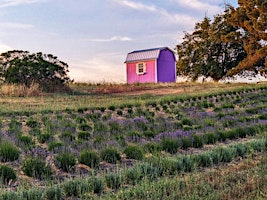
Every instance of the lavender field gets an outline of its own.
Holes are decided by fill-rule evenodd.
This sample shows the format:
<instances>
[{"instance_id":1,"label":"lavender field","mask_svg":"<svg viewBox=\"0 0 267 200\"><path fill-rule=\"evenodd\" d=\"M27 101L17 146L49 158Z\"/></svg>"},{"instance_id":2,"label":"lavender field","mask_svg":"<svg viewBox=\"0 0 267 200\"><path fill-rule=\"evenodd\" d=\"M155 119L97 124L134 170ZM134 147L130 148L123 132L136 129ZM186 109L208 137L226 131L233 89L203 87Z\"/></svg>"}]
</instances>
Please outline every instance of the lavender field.
<instances>
[{"instance_id":1,"label":"lavender field","mask_svg":"<svg viewBox=\"0 0 267 200\"><path fill-rule=\"evenodd\" d=\"M96 96L88 96L92 102L98 102L94 105L80 107L77 101L80 96L72 96L73 104L63 109L36 109L14 111L1 109L0 124L0 161L0 178L1 184L0 199L264 199L267 194L266 160L267 142L266 132L267 128L267 84L259 84L233 88L223 91L219 90L210 92L200 91L186 95L182 94L160 96L147 94L136 96L127 95L122 98L127 100L114 103L102 104L97 101L101 98L109 99L109 95ZM236 184L231 187L233 180Z\"/></svg>"}]
</instances>

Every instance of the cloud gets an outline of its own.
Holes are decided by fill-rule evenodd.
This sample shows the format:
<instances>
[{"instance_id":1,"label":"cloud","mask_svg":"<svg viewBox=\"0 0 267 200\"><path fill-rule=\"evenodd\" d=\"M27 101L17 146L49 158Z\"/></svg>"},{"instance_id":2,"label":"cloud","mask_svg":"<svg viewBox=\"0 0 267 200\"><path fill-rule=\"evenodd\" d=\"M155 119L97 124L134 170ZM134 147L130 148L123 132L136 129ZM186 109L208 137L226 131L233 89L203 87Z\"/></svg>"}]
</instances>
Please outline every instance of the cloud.
<instances>
[{"instance_id":1,"label":"cloud","mask_svg":"<svg viewBox=\"0 0 267 200\"><path fill-rule=\"evenodd\" d=\"M221 10L221 8L222 4L218 2L216 6L216 1L211 2L213 3L206 2L202 0L203 1L197 0L175 0L176 3L181 7L185 8L187 10L193 10L199 12L208 12L208 14L213 14L211 15L218 14Z\"/></svg>"},{"instance_id":2,"label":"cloud","mask_svg":"<svg viewBox=\"0 0 267 200\"><path fill-rule=\"evenodd\" d=\"M1 3L0 4L0 8L8 7L13 6L17 6L23 4L30 4L37 3L42 1L44 0L5 0Z\"/></svg>"},{"instance_id":3,"label":"cloud","mask_svg":"<svg viewBox=\"0 0 267 200\"><path fill-rule=\"evenodd\" d=\"M114 37L106 38L101 38L89 39L89 41L96 42L106 42L119 41L123 42L128 41L132 41L133 39L129 37L124 37L116 36L112 36Z\"/></svg>"},{"instance_id":4,"label":"cloud","mask_svg":"<svg viewBox=\"0 0 267 200\"><path fill-rule=\"evenodd\" d=\"M113 1L121 5L128 7L132 9L143 11L151 11L153 12L157 10L156 6L152 5L148 5L141 3L135 2L128 0L115 0Z\"/></svg>"},{"instance_id":5,"label":"cloud","mask_svg":"<svg viewBox=\"0 0 267 200\"><path fill-rule=\"evenodd\" d=\"M2 22L4 23L0 23L1 28L2 27L14 29L30 29L34 27L32 24L19 23L9 22Z\"/></svg>"}]
</instances>

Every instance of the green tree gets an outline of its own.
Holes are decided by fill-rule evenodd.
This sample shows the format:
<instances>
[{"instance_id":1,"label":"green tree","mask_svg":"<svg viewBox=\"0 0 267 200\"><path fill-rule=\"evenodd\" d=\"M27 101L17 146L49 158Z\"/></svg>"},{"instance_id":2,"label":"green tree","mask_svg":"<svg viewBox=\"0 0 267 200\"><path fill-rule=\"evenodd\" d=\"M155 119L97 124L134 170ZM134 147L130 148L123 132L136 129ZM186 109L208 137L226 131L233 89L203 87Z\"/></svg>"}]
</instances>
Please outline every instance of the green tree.
<instances>
[{"instance_id":1,"label":"green tree","mask_svg":"<svg viewBox=\"0 0 267 200\"><path fill-rule=\"evenodd\" d=\"M189 77L195 80L200 76L209 77L213 78L216 82L227 74L227 71L234 67L244 58L246 54L243 48L242 43L238 43L237 41L229 41L227 42L223 41L223 36L238 29L234 26L227 23L226 18L228 12L226 9L225 14L221 15L216 15L212 23L209 18L205 17L203 21L195 25L195 29L192 34L186 33L185 34L184 40L181 44L177 45L177 50L179 58L177 64L177 74Z\"/></svg>"},{"instance_id":2,"label":"green tree","mask_svg":"<svg viewBox=\"0 0 267 200\"><path fill-rule=\"evenodd\" d=\"M261 72L265 72L266 74L267 68L267 6L267 0L238 0L239 7L235 8L230 6L230 13L227 17L228 23L239 28L238 30L235 30L227 34L225 38L228 41L234 41L238 40L242 42L247 55L236 67L229 71L228 75L233 75L237 74L246 70L250 71Z\"/></svg>"},{"instance_id":3,"label":"green tree","mask_svg":"<svg viewBox=\"0 0 267 200\"><path fill-rule=\"evenodd\" d=\"M71 82L71 81L67 74L68 70L68 66L66 62L61 61L56 57L51 54L44 54L40 52L35 54L31 54L27 51L15 50L13 51L9 51L0 55L0 76L2 76L2 82L7 83L23 84L28 87L33 83L38 83L43 90L48 92L66 89L67 83Z\"/></svg>"}]
</instances>

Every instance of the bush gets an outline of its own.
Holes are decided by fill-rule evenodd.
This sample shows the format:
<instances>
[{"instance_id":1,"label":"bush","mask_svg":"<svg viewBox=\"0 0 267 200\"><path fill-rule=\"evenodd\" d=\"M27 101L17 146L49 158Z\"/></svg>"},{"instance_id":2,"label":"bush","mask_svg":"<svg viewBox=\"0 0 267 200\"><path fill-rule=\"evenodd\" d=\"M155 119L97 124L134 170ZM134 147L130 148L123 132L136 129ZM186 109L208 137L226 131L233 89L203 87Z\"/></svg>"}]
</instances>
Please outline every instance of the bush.
<instances>
[{"instance_id":1,"label":"bush","mask_svg":"<svg viewBox=\"0 0 267 200\"><path fill-rule=\"evenodd\" d=\"M38 142L39 142L43 144L44 143L48 141L52 138L52 134L50 133L43 133L39 135L38 136L37 138Z\"/></svg>"},{"instance_id":2,"label":"bush","mask_svg":"<svg viewBox=\"0 0 267 200\"><path fill-rule=\"evenodd\" d=\"M102 160L103 160L109 163L116 164L117 161L121 161L121 157L119 153L116 149L112 148L108 148L106 149L101 152L101 156Z\"/></svg>"},{"instance_id":3,"label":"bush","mask_svg":"<svg viewBox=\"0 0 267 200\"><path fill-rule=\"evenodd\" d=\"M19 157L19 151L17 147L11 143L7 142L4 142L4 141L0 143L0 158L2 162L5 162L17 160Z\"/></svg>"},{"instance_id":4,"label":"bush","mask_svg":"<svg viewBox=\"0 0 267 200\"><path fill-rule=\"evenodd\" d=\"M178 141L176 139L166 138L161 141L162 149L163 150L168 152L172 154L176 153L179 147Z\"/></svg>"},{"instance_id":5,"label":"bush","mask_svg":"<svg viewBox=\"0 0 267 200\"><path fill-rule=\"evenodd\" d=\"M192 141L191 137L182 137L181 139L182 149L187 149L191 147L192 147L193 143L192 145Z\"/></svg>"},{"instance_id":6,"label":"bush","mask_svg":"<svg viewBox=\"0 0 267 200\"><path fill-rule=\"evenodd\" d=\"M62 142L54 141L52 142L48 145L48 151L53 151L57 148L63 147L61 146L63 145Z\"/></svg>"},{"instance_id":7,"label":"bush","mask_svg":"<svg viewBox=\"0 0 267 200\"><path fill-rule=\"evenodd\" d=\"M84 180L78 179L75 179L68 181L63 184L62 186L64 193L66 197L79 197L83 194L89 191L89 186Z\"/></svg>"},{"instance_id":8,"label":"bush","mask_svg":"<svg viewBox=\"0 0 267 200\"><path fill-rule=\"evenodd\" d=\"M89 179L89 182L91 190L96 194L101 194L105 188L105 186L104 181L100 178L93 177Z\"/></svg>"},{"instance_id":9,"label":"bush","mask_svg":"<svg viewBox=\"0 0 267 200\"><path fill-rule=\"evenodd\" d=\"M10 167L5 165L0 165L0 177L1 183L6 185L11 181L15 181L17 178L16 173L13 168Z\"/></svg>"},{"instance_id":10,"label":"bush","mask_svg":"<svg viewBox=\"0 0 267 200\"><path fill-rule=\"evenodd\" d=\"M59 153L56 157L56 162L55 162L57 166L58 167L62 169L62 170L66 172L70 172L73 168L75 166L76 162L75 156L72 153L68 152L62 152L64 153Z\"/></svg>"},{"instance_id":11,"label":"bush","mask_svg":"<svg viewBox=\"0 0 267 200\"><path fill-rule=\"evenodd\" d=\"M43 199L52 200L60 200L64 199L62 197L62 192L60 188L56 187L53 187L46 189L43 196L45 198Z\"/></svg>"},{"instance_id":12,"label":"bush","mask_svg":"<svg viewBox=\"0 0 267 200\"><path fill-rule=\"evenodd\" d=\"M81 152L79 158L79 162L82 164L84 164L92 168L98 168L99 166L100 161L100 157L98 156L96 152L88 150L85 150Z\"/></svg>"},{"instance_id":13,"label":"bush","mask_svg":"<svg viewBox=\"0 0 267 200\"><path fill-rule=\"evenodd\" d=\"M47 178L52 174L51 169L45 162L45 161L39 158L26 158L23 163L22 166L22 171L23 171L25 175L39 179L43 180L41 179Z\"/></svg>"},{"instance_id":14,"label":"bush","mask_svg":"<svg viewBox=\"0 0 267 200\"><path fill-rule=\"evenodd\" d=\"M120 188L123 183L124 180L122 175L121 174L117 174L111 173L110 174L106 174L105 177L106 183L108 187L112 189L116 189L116 190Z\"/></svg>"},{"instance_id":15,"label":"bush","mask_svg":"<svg viewBox=\"0 0 267 200\"><path fill-rule=\"evenodd\" d=\"M203 137L204 136L196 134L194 135L193 136L193 147L198 148L202 148L204 146L204 142Z\"/></svg>"},{"instance_id":16,"label":"bush","mask_svg":"<svg viewBox=\"0 0 267 200\"><path fill-rule=\"evenodd\" d=\"M35 120L31 118L27 120L26 125L31 128L36 128L40 126L40 123Z\"/></svg>"},{"instance_id":17,"label":"bush","mask_svg":"<svg viewBox=\"0 0 267 200\"><path fill-rule=\"evenodd\" d=\"M124 151L125 155L126 153L127 158L131 159L142 160L144 156L143 153L142 149L138 146L131 145L131 146L126 147Z\"/></svg>"},{"instance_id":18,"label":"bush","mask_svg":"<svg viewBox=\"0 0 267 200\"><path fill-rule=\"evenodd\" d=\"M204 135L204 139L206 144L215 144L217 142L218 138L218 136L214 133L205 133Z\"/></svg>"},{"instance_id":19,"label":"bush","mask_svg":"<svg viewBox=\"0 0 267 200\"><path fill-rule=\"evenodd\" d=\"M91 131L92 129L92 127L87 124L80 124L79 126L79 130L86 131Z\"/></svg>"},{"instance_id":20,"label":"bush","mask_svg":"<svg viewBox=\"0 0 267 200\"><path fill-rule=\"evenodd\" d=\"M143 146L143 147L146 152L151 153L153 154L161 151L162 149L161 145L157 143L151 142L146 144Z\"/></svg>"},{"instance_id":21,"label":"bush","mask_svg":"<svg viewBox=\"0 0 267 200\"><path fill-rule=\"evenodd\" d=\"M91 133L86 131L80 131L82 132L78 132L78 139L85 140L89 140L91 136Z\"/></svg>"}]
</instances>

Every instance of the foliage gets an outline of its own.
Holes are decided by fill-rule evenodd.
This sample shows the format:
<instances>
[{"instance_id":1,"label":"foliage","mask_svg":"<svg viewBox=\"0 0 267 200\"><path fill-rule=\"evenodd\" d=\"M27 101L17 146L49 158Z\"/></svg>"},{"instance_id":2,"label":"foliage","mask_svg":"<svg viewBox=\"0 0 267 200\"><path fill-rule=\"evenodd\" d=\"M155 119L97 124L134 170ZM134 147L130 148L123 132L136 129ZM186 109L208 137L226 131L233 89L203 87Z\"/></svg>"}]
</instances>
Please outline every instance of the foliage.
<instances>
[{"instance_id":1,"label":"foliage","mask_svg":"<svg viewBox=\"0 0 267 200\"><path fill-rule=\"evenodd\" d=\"M185 33L184 40L182 43L177 45L177 52L179 58L177 64L177 71L178 75L188 76L194 80L201 76L210 77L217 81L226 75L227 71L235 67L244 57L246 55L241 42L226 42L222 40L222 36L238 29L238 27L231 25L227 22L226 17L227 12L223 15L216 15L212 23L208 17L204 17L203 21L196 24L194 32L192 34L188 33Z\"/></svg>"},{"instance_id":2,"label":"foliage","mask_svg":"<svg viewBox=\"0 0 267 200\"><path fill-rule=\"evenodd\" d=\"M84 164L92 168L97 168L99 167L100 159L100 158L96 152L89 150L85 150L81 152L79 156L79 162L82 164Z\"/></svg>"},{"instance_id":3,"label":"foliage","mask_svg":"<svg viewBox=\"0 0 267 200\"><path fill-rule=\"evenodd\" d=\"M76 162L75 156L72 153L68 152L64 152L62 153L58 153L58 154L55 159L55 161L56 165L64 171L67 172L69 172L74 169L72 168L75 166Z\"/></svg>"},{"instance_id":4,"label":"foliage","mask_svg":"<svg viewBox=\"0 0 267 200\"><path fill-rule=\"evenodd\" d=\"M237 74L245 70L253 71L257 72L260 71L265 73L267 68L267 31L266 33L267 25L266 21L267 19L267 4L265 0L238 0L239 7L235 8L231 6L229 8L229 14L227 15L227 19L228 23L239 28L238 30L234 30L225 35L225 41L235 41L242 42L247 55L236 67L229 71L229 75Z\"/></svg>"},{"instance_id":5,"label":"foliage","mask_svg":"<svg viewBox=\"0 0 267 200\"><path fill-rule=\"evenodd\" d=\"M108 148L106 149L101 152L101 156L102 160L103 160L109 163L115 164L119 161L121 161L121 156L119 152L118 153L117 149L112 148Z\"/></svg>"},{"instance_id":6,"label":"foliage","mask_svg":"<svg viewBox=\"0 0 267 200\"><path fill-rule=\"evenodd\" d=\"M2 141L0 144L0 160L3 162L7 162L17 160L19 157L19 153L20 153L18 149L14 144L10 143L11 142Z\"/></svg>"},{"instance_id":7,"label":"foliage","mask_svg":"<svg viewBox=\"0 0 267 200\"><path fill-rule=\"evenodd\" d=\"M51 168L47 165L45 161L39 158L38 158L29 157L25 159L22 164L22 171L23 171L25 175L39 179L41 179L41 180L49 177L52 173Z\"/></svg>"},{"instance_id":8,"label":"foliage","mask_svg":"<svg viewBox=\"0 0 267 200\"><path fill-rule=\"evenodd\" d=\"M10 181L14 181L18 178L17 177L16 173L14 169L8 166L4 165L0 165L0 179L2 184L6 184L5 185L10 183Z\"/></svg>"},{"instance_id":9,"label":"foliage","mask_svg":"<svg viewBox=\"0 0 267 200\"><path fill-rule=\"evenodd\" d=\"M68 65L51 54L44 54L40 52L31 54L27 51L16 50L12 51L9 51L0 55L0 71L2 71L1 77L5 83L11 83L22 84L28 87L30 87L32 83L37 83L43 90L48 92L66 89L66 85L71 81L67 75L68 69Z\"/></svg>"},{"instance_id":10,"label":"foliage","mask_svg":"<svg viewBox=\"0 0 267 200\"><path fill-rule=\"evenodd\" d=\"M129 145L131 146L127 146L124 151L124 154L125 152L127 158L131 159L142 160L144 156L143 153L142 149L138 146L134 145Z\"/></svg>"}]
</instances>

